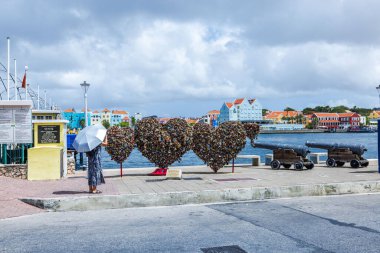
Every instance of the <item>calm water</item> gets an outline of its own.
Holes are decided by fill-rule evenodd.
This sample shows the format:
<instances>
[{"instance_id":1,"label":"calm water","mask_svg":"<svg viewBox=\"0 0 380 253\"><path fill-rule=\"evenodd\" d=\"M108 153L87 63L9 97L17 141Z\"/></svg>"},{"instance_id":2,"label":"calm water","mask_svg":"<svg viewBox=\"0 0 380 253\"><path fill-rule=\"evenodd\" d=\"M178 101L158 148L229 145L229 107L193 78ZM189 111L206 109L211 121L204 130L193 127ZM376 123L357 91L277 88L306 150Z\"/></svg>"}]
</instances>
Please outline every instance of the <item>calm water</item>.
<instances>
[{"instance_id":1,"label":"calm water","mask_svg":"<svg viewBox=\"0 0 380 253\"><path fill-rule=\"evenodd\" d=\"M364 155L365 158L377 158L377 133L319 133L315 134L311 133L309 134L265 134L259 135L257 141L274 143L303 144L307 141L314 141L331 143L334 142L352 144L356 143L363 144L367 147L368 151ZM123 168L155 167L155 165L151 163L135 148L127 160L123 164ZM188 151L182 158L181 162L175 162L172 166L177 166L200 165L204 164L192 151ZM249 139L247 142L246 146L239 154L253 154L260 155L263 162L264 160L265 154L273 153L269 150L256 148L252 148ZM107 152L103 148L102 159L102 168L119 168L118 164L111 160ZM248 164L252 161L248 159L237 159L235 163ZM312 152L324 152L324 150L315 149L311 149Z\"/></svg>"}]
</instances>

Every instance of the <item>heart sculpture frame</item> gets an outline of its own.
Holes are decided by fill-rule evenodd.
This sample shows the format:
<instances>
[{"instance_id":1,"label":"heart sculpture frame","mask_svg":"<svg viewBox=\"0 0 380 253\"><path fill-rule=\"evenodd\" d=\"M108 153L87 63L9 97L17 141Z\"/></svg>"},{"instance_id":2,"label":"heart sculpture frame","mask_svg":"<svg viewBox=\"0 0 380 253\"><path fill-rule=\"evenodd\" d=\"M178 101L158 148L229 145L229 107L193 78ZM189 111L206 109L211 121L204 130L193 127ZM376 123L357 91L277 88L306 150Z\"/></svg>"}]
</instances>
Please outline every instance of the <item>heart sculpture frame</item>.
<instances>
[{"instance_id":1,"label":"heart sculpture frame","mask_svg":"<svg viewBox=\"0 0 380 253\"><path fill-rule=\"evenodd\" d=\"M107 130L107 142L106 150L111 157L111 159L120 164L120 175L122 178L122 164L129 156L133 149L135 144L134 139L134 133L132 129L128 127L123 127L113 126Z\"/></svg>"},{"instance_id":2,"label":"heart sculpture frame","mask_svg":"<svg viewBox=\"0 0 380 253\"><path fill-rule=\"evenodd\" d=\"M238 122L225 122L215 129L210 126L203 123L197 123L193 128L193 151L216 173L220 169L229 163L232 159L236 158L237 154L245 147L246 141L246 132L242 123Z\"/></svg>"},{"instance_id":3,"label":"heart sculpture frame","mask_svg":"<svg viewBox=\"0 0 380 253\"><path fill-rule=\"evenodd\" d=\"M260 126L258 124L254 123L244 123L243 125L246 132L246 136L250 139L251 143L252 147L254 143L254 141L257 137L260 131Z\"/></svg>"},{"instance_id":4,"label":"heart sculpture frame","mask_svg":"<svg viewBox=\"0 0 380 253\"><path fill-rule=\"evenodd\" d=\"M135 139L137 147L144 157L157 166L166 174L167 167L176 161L180 160L185 153L191 149L192 139L192 129L184 119L175 118L170 120L165 124L159 123L157 119L151 118L145 118L137 123L135 129Z\"/></svg>"}]
</instances>

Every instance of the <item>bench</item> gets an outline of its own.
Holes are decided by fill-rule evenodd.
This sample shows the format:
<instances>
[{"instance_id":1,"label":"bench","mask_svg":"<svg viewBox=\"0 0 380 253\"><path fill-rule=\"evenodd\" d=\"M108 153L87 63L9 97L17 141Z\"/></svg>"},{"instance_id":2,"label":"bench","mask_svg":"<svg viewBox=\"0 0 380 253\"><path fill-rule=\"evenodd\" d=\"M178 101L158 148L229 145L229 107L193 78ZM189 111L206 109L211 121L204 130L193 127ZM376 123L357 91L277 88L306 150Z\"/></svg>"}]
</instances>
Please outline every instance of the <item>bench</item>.
<instances>
[{"instance_id":1,"label":"bench","mask_svg":"<svg viewBox=\"0 0 380 253\"><path fill-rule=\"evenodd\" d=\"M319 153L310 153L309 155L310 159L314 164L318 164L321 163L321 160L320 157L327 157L327 153L326 152L323 152ZM322 162L323 163L323 160Z\"/></svg>"},{"instance_id":2,"label":"bench","mask_svg":"<svg viewBox=\"0 0 380 253\"><path fill-rule=\"evenodd\" d=\"M273 154L266 154L265 157L265 165L271 165L271 163L273 160Z\"/></svg>"},{"instance_id":3,"label":"bench","mask_svg":"<svg viewBox=\"0 0 380 253\"><path fill-rule=\"evenodd\" d=\"M260 156L258 155L237 155L237 159L252 159L252 166L260 166Z\"/></svg>"}]
</instances>

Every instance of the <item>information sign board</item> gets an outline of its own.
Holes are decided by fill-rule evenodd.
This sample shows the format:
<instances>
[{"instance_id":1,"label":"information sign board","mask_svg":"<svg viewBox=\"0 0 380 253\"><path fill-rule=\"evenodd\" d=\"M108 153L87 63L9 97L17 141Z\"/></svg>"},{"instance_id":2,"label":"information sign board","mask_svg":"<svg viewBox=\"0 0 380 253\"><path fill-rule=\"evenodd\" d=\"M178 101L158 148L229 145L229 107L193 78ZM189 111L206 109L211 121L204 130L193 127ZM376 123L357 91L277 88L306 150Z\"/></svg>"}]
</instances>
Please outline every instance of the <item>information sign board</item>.
<instances>
[{"instance_id":1,"label":"information sign board","mask_svg":"<svg viewBox=\"0 0 380 253\"><path fill-rule=\"evenodd\" d=\"M39 144L43 144L60 143L60 126L58 125L39 125L37 134L38 136L38 142Z\"/></svg>"},{"instance_id":2,"label":"information sign board","mask_svg":"<svg viewBox=\"0 0 380 253\"><path fill-rule=\"evenodd\" d=\"M32 143L33 140L32 135L32 125L31 108L32 104L31 101L0 101L0 144L25 143Z\"/></svg>"}]
</instances>

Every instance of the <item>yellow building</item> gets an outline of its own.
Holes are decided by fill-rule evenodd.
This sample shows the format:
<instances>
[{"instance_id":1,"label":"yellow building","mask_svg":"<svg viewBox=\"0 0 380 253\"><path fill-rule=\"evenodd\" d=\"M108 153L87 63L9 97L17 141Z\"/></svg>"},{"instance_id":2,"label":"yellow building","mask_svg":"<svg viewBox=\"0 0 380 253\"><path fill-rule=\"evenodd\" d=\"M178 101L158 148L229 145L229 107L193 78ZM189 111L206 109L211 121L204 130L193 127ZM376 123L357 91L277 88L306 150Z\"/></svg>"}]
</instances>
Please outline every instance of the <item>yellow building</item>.
<instances>
[{"instance_id":1,"label":"yellow building","mask_svg":"<svg viewBox=\"0 0 380 253\"><path fill-rule=\"evenodd\" d=\"M57 120L61 119L61 111L57 110L32 110L32 120Z\"/></svg>"},{"instance_id":2,"label":"yellow building","mask_svg":"<svg viewBox=\"0 0 380 253\"><path fill-rule=\"evenodd\" d=\"M373 111L369 114L368 118L371 119L376 119L380 118L380 111Z\"/></svg>"},{"instance_id":3,"label":"yellow building","mask_svg":"<svg viewBox=\"0 0 380 253\"><path fill-rule=\"evenodd\" d=\"M104 120L110 123L111 115L111 111L106 108L102 111L101 116L101 121L103 122Z\"/></svg>"}]
</instances>

